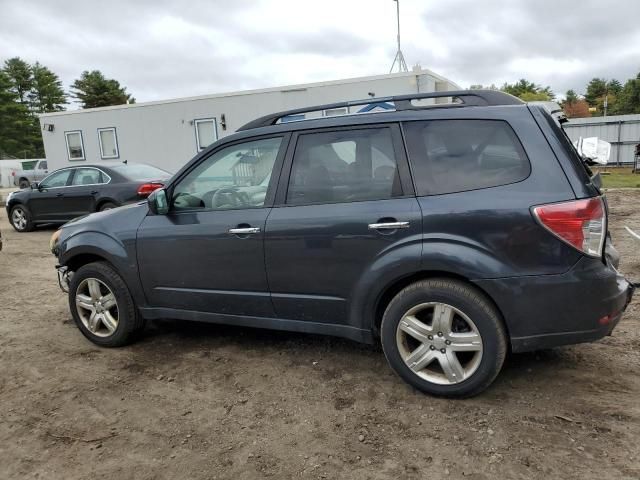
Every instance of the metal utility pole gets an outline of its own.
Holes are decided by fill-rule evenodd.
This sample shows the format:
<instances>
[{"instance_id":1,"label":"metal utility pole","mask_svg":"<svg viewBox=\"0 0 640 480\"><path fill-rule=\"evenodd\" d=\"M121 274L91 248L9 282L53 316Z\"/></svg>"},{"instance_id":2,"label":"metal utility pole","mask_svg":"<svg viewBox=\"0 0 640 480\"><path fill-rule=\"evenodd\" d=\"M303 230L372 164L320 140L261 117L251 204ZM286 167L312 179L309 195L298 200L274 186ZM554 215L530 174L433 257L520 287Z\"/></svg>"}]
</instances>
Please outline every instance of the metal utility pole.
<instances>
[{"instance_id":1,"label":"metal utility pole","mask_svg":"<svg viewBox=\"0 0 640 480\"><path fill-rule=\"evenodd\" d=\"M400 31L399 0L392 0L396 2L397 10L397 51L389 73L392 73L397 62L398 65L398 72L408 72L408 68L401 50Z\"/></svg>"}]
</instances>

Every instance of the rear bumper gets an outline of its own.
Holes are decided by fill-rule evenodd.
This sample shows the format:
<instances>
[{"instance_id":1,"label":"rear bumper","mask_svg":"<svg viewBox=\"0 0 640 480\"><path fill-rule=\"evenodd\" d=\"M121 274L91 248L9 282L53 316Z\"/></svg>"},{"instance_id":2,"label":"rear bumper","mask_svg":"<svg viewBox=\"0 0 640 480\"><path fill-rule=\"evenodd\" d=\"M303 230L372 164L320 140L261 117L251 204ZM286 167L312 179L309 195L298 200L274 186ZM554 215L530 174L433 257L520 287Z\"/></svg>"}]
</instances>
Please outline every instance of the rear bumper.
<instances>
[{"instance_id":1,"label":"rear bumper","mask_svg":"<svg viewBox=\"0 0 640 480\"><path fill-rule=\"evenodd\" d=\"M479 280L474 282L492 297L500 309L505 319L510 336L512 349L515 353L572 344L595 341L611 333L620 320L633 295L634 287L610 265L605 265L601 260L584 257L569 271L560 275L547 275L487 280Z\"/></svg>"}]
</instances>

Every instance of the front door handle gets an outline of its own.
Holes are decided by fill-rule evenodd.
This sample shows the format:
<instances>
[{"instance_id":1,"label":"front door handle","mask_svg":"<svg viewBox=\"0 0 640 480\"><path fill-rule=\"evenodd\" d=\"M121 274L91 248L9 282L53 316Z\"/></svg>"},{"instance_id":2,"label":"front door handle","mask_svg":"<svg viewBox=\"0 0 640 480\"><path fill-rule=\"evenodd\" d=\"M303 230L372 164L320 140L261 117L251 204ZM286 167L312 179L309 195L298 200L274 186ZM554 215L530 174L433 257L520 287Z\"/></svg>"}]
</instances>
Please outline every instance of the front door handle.
<instances>
[{"instance_id":1,"label":"front door handle","mask_svg":"<svg viewBox=\"0 0 640 480\"><path fill-rule=\"evenodd\" d=\"M410 227L410 223L406 221L398 221L394 222L373 223L368 225L368 230L392 230L408 228Z\"/></svg>"},{"instance_id":2,"label":"front door handle","mask_svg":"<svg viewBox=\"0 0 640 480\"><path fill-rule=\"evenodd\" d=\"M58 193L57 192L56 197L62 197L63 195L63 193Z\"/></svg>"},{"instance_id":3,"label":"front door handle","mask_svg":"<svg viewBox=\"0 0 640 480\"><path fill-rule=\"evenodd\" d=\"M241 235L252 234L256 234L260 232L261 231L259 227L242 227L238 228L230 228L228 231L229 234Z\"/></svg>"},{"instance_id":4,"label":"front door handle","mask_svg":"<svg viewBox=\"0 0 640 480\"><path fill-rule=\"evenodd\" d=\"M100 192L96 191L91 191L91 193L90 191L91 195L96 195Z\"/></svg>"}]
</instances>

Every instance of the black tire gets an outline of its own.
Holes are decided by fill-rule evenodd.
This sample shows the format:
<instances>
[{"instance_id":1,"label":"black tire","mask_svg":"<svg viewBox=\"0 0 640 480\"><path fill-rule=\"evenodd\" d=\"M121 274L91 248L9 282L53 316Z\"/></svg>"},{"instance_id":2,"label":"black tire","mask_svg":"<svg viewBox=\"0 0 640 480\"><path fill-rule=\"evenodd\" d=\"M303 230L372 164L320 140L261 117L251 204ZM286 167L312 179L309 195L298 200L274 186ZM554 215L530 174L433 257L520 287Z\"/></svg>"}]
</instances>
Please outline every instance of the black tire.
<instances>
[{"instance_id":1,"label":"black tire","mask_svg":"<svg viewBox=\"0 0 640 480\"><path fill-rule=\"evenodd\" d=\"M19 182L19 188L22 189L30 188L31 184L28 179L20 179Z\"/></svg>"},{"instance_id":2,"label":"black tire","mask_svg":"<svg viewBox=\"0 0 640 480\"><path fill-rule=\"evenodd\" d=\"M114 203L110 202L106 202L102 204L101 204L98 210L100 212L116 208L119 206Z\"/></svg>"},{"instance_id":3,"label":"black tire","mask_svg":"<svg viewBox=\"0 0 640 480\"><path fill-rule=\"evenodd\" d=\"M22 204L18 204L13 206L10 212L9 219L11 224L17 232L23 233L32 231L35 227L32 220L32 216L28 208ZM24 222L20 221L14 221L14 216L19 216L21 212Z\"/></svg>"},{"instance_id":4,"label":"black tire","mask_svg":"<svg viewBox=\"0 0 640 480\"><path fill-rule=\"evenodd\" d=\"M386 357L393 370L408 383L419 390L432 395L450 397L469 397L481 393L492 383L502 368L507 350L507 334L500 314L483 293L464 282L448 279L430 279L411 284L398 293L391 301L384 312L381 328L381 342ZM469 377L457 383L443 384L423 378L423 376L446 375L443 368L438 372L441 363L433 361L418 374L406 364L400 349L407 343L398 342L396 337L400 321L413 308L426 308L425 324L433 321L434 309L429 318L428 307L419 307L432 302L443 304L461 312L471 321L481 338L481 354L475 358L476 352L462 354L473 357L473 365L465 374L469 373ZM433 343L429 343L428 348L436 351L431 355L449 355L454 350L446 351L447 345L442 345L432 348ZM461 315L456 312L452 318L456 325L469 325ZM401 331L400 337L414 339ZM442 342L446 335L431 342ZM453 355L458 359L462 352L458 352ZM406 351L413 351L411 347ZM418 340L418 346L422 346Z\"/></svg>"},{"instance_id":5,"label":"black tire","mask_svg":"<svg viewBox=\"0 0 640 480\"><path fill-rule=\"evenodd\" d=\"M135 340L144 328L144 321L138 312L134 301L124 281L114 268L106 262L95 262L83 266L76 271L71 278L69 289L69 305L74 321L84 336L97 345L104 347L119 347L130 343ZM113 293L117 302L117 326L113 332L107 336L100 336L95 334L85 325L80 316L79 309L76 305L76 295L79 287L84 280L97 279Z\"/></svg>"}]
</instances>

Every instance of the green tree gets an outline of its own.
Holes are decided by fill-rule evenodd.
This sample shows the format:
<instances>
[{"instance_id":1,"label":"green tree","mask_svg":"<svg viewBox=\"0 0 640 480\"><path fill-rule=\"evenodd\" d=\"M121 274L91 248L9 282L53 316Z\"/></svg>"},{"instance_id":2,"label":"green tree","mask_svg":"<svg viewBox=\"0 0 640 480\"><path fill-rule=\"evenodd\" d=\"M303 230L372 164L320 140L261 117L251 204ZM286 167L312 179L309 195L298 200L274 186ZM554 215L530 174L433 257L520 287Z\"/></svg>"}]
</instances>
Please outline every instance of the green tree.
<instances>
[{"instance_id":1,"label":"green tree","mask_svg":"<svg viewBox=\"0 0 640 480\"><path fill-rule=\"evenodd\" d=\"M635 79L630 79L626 81L618 97L615 108L614 113L619 114L636 114L640 113L640 74L639 72Z\"/></svg>"},{"instance_id":2,"label":"green tree","mask_svg":"<svg viewBox=\"0 0 640 480\"><path fill-rule=\"evenodd\" d=\"M64 110L64 105L67 104L66 95L63 89L62 84L57 75L46 67L37 62L32 67L33 80L32 83L32 88L28 95L32 110L38 113L44 113Z\"/></svg>"},{"instance_id":3,"label":"green tree","mask_svg":"<svg viewBox=\"0 0 640 480\"><path fill-rule=\"evenodd\" d=\"M5 61L3 70L9 81L12 92L16 94L19 102L23 104L27 104L27 96L32 86L33 81L31 68L29 64L18 57L14 57Z\"/></svg>"},{"instance_id":4,"label":"green tree","mask_svg":"<svg viewBox=\"0 0 640 480\"><path fill-rule=\"evenodd\" d=\"M571 89L566 92L565 97L565 102L563 103L570 105L575 103L580 99L574 90Z\"/></svg>"},{"instance_id":5,"label":"green tree","mask_svg":"<svg viewBox=\"0 0 640 480\"><path fill-rule=\"evenodd\" d=\"M520 98L525 101L546 101L555 99L555 95L549 86L543 87L525 79L520 79L519 81L513 84L504 83L500 90Z\"/></svg>"},{"instance_id":6,"label":"green tree","mask_svg":"<svg viewBox=\"0 0 640 480\"><path fill-rule=\"evenodd\" d=\"M615 96L619 95L623 88L623 86L619 80L615 79L611 79L608 83L607 87L609 92L613 93Z\"/></svg>"},{"instance_id":7,"label":"green tree","mask_svg":"<svg viewBox=\"0 0 640 480\"><path fill-rule=\"evenodd\" d=\"M83 108L91 108L115 105L119 105L127 103L135 103L135 99L131 95L126 92L126 88L120 86L119 82L113 79L108 79L97 69L92 71L84 71L81 75L71 86L72 89L70 93L72 97L76 98Z\"/></svg>"},{"instance_id":8,"label":"green tree","mask_svg":"<svg viewBox=\"0 0 640 480\"><path fill-rule=\"evenodd\" d=\"M14 88L15 84L12 80L4 71L0 71L0 154L13 156L19 158L29 158L40 157L44 155L41 136L37 120L30 113L26 105L20 102L20 98Z\"/></svg>"},{"instance_id":9,"label":"green tree","mask_svg":"<svg viewBox=\"0 0 640 480\"><path fill-rule=\"evenodd\" d=\"M604 96L607 89L607 84L606 80L599 78L593 78L588 84L584 97L588 104L593 107L598 107L602 100Z\"/></svg>"},{"instance_id":10,"label":"green tree","mask_svg":"<svg viewBox=\"0 0 640 480\"><path fill-rule=\"evenodd\" d=\"M588 83L585 95L585 99L590 106L596 108L595 116L602 116L605 112L605 99L607 104L607 111L611 113L615 112L619 109L617 105L618 97L623 89L621 84L618 80L614 79L607 81L601 78L594 78Z\"/></svg>"}]
</instances>

